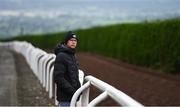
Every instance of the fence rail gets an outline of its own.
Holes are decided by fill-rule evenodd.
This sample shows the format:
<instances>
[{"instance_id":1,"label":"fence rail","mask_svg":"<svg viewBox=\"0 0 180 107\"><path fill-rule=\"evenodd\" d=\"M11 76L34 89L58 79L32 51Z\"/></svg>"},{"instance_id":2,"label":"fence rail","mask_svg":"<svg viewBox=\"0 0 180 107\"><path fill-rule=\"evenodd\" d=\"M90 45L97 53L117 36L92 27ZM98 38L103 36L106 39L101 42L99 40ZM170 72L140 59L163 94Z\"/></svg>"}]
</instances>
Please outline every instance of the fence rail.
<instances>
[{"instance_id":1,"label":"fence rail","mask_svg":"<svg viewBox=\"0 0 180 107\"><path fill-rule=\"evenodd\" d=\"M92 76L86 76L85 79L85 81L87 81L82 87L77 90L73 97L71 101L71 106L74 107L75 105L75 103L79 95L82 93L82 97L83 99L81 103L81 106L85 107L88 106L86 107L91 107L96 105L107 98L108 96L110 97L118 103L120 104L118 105L126 106L139 107L143 107L143 105L139 103L124 93L120 91L108 84ZM89 89L91 85L95 86L97 88L101 91L104 92L98 96L90 102L89 101L89 90L91 89Z\"/></svg>"},{"instance_id":2,"label":"fence rail","mask_svg":"<svg viewBox=\"0 0 180 107\"><path fill-rule=\"evenodd\" d=\"M9 42L1 43L0 41L0 46L3 47L7 48L23 55L35 75L39 80L42 85L46 90L48 93L49 91L49 98L54 99L55 103L56 104L57 104L56 97L56 86L53 80L54 62L56 57L54 54L48 53L40 49L35 47L29 43L25 41L21 42L17 41L12 41L14 42ZM83 84L84 80L84 72L81 70L79 70L79 79L82 86L76 91L72 98L71 102L71 106L74 107L76 106L74 105L81 106L87 106L89 107L97 105L100 102L104 100L109 96L118 103L123 106L131 106L142 107L143 105L139 103L124 93L108 84L92 76L86 76L85 79L86 83ZM103 93L98 96L89 103L89 92L91 84L97 88L103 92ZM78 97L82 92L82 96L81 96L79 101L77 103L77 99Z\"/></svg>"}]
</instances>

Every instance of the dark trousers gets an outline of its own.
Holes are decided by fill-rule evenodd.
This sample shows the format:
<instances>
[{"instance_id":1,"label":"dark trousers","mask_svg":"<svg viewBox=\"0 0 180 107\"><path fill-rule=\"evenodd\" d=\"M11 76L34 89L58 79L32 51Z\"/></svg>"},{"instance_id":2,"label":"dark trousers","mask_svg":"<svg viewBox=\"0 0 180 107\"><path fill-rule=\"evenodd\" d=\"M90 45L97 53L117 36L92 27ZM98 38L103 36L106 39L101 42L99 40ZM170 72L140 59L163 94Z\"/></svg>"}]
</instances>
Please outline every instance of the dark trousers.
<instances>
[{"instance_id":1,"label":"dark trousers","mask_svg":"<svg viewBox=\"0 0 180 107\"><path fill-rule=\"evenodd\" d=\"M70 107L70 102L66 101L64 102L59 102L59 107Z\"/></svg>"}]
</instances>

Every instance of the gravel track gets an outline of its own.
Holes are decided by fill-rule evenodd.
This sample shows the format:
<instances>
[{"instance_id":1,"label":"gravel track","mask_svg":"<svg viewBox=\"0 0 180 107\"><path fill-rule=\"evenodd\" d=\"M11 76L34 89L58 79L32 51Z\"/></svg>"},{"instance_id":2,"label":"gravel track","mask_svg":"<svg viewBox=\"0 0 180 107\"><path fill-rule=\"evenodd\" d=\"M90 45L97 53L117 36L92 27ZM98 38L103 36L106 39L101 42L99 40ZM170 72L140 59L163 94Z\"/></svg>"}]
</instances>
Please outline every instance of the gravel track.
<instances>
[{"instance_id":1,"label":"gravel track","mask_svg":"<svg viewBox=\"0 0 180 107\"><path fill-rule=\"evenodd\" d=\"M53 101L48 98L48 94L42 86L36 76L35 76L25 60L25 58L21 55L13 52L14 58L15 58L15 62L17 74L17 90L18 102L18 106L49 106L53 105Z\"/></svg>"}]
</instances>

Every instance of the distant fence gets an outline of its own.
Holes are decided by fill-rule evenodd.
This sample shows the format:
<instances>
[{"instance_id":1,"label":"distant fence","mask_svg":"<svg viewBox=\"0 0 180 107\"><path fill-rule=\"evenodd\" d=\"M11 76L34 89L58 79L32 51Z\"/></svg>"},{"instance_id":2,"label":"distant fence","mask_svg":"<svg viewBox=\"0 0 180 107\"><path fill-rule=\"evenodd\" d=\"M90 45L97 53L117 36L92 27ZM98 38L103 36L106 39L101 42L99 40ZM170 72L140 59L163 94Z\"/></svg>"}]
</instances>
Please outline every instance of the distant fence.
<instances>
[{"instance_id":1,"label":"distant fence","mask_svg":"<svg viewBox=\"0 0 180 107\"><path fill-rule=\"evenodd\" d=\"M12 41L14 42L10 42L0 43L0 46L4 47L22 54L25 58L26 60L33 72L39 80L40 82L47 92L49 92L49 98L54 99L55 103L56 104L57 104L56 97L56 86L53 81L54 62L56 57L54 54L48 53L38 48L36 48L32 45L29 43L25 41L21 42L17 41ZM81 70L79 70L79 79L81 83L82 87L77 90L73 96L72 100L71 101L71 106L74 107L77 105L78 106L87 106L89 107L97 105L99 103L105 99L109 96L110 97L118 103L123 106L129 106L138 107L142 107L143 105L139 103L124 93L108 84L92 76L86 76L85 79L86 83L83 84L84 80L84 72ZM90 102L89 101L89 94L90 86L92 85L96 87L103 92L103 93L98 96ZM78 97L81 93L83 93L82 94L79 101L77 103L77 99Z\"/></svg>"}]
</instances>

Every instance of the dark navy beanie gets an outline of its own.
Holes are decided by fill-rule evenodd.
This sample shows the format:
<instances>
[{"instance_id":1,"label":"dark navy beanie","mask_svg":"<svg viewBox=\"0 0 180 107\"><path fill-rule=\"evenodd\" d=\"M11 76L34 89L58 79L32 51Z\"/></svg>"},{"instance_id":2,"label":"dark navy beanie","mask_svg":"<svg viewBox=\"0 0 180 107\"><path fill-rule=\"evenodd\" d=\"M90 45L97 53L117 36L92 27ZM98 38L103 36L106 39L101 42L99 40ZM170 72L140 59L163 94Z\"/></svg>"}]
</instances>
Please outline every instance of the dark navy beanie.
<instances>
[{"instance_id":1,"label":"dark navy beanie","mask_svg":"<svg viewBox=\"0 0 180 107\"><path fill-rule=\"evenodd\" d=\"M77 40L78 40L76 35L74 35L76 34L71 31L68 31L65 37L64 42L66 44L68 43L66 42L72 38L76 39Z\"/></svg>"}]
</instances>

